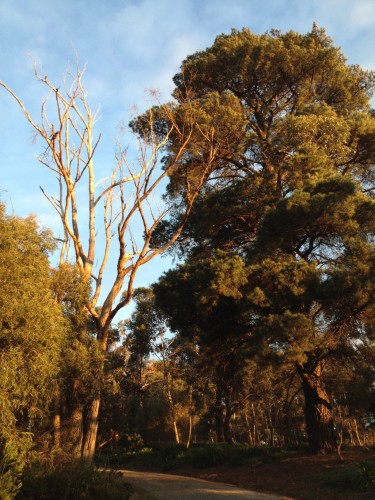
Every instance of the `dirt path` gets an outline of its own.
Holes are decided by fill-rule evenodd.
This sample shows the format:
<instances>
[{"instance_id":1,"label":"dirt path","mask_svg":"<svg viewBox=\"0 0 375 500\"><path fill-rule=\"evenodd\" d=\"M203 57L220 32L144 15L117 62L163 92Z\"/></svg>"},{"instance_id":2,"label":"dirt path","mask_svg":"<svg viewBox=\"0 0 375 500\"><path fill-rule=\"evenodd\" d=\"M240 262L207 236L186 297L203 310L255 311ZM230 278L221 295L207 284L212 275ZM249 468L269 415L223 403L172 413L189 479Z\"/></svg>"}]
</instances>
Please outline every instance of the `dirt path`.
<instances>
[{"instance_id":1,"label":"dirt path","mask_svg":"<svg viewBox=\"0 0 375 500\"><path fill-rule=\"evenodd\" d=\"M137 489L138 493L132 498L135 500L150 500L154 499L175 500L203 499L220 500L234 499L261 500L279 500L288 498L241 489L227 484L215 483L203 480L188 477L157 473L120 470L118 472L122 474L125 480Z\"/></svg>"}]
</instances>

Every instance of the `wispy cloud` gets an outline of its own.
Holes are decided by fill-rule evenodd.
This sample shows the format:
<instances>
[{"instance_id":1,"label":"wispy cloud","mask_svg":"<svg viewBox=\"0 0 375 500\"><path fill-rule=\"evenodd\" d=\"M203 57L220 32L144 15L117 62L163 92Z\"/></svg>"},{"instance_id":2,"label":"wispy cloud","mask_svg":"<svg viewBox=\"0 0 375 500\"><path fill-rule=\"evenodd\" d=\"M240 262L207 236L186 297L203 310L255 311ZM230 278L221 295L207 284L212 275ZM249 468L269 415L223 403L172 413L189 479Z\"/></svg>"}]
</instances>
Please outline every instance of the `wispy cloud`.
<instances>
[{"instance_id":1,"label":"wispy cloud","mask_svg":"<svg viewBox=\"0 0 375 500\"><path fill-rule=\"evenodd\" d=\"M60 3L48 0L0 0L0 78L8 83L20 96L35 116L39 116L41 99L46 95L44 87L33 79L33 58L58 85L69 62L75 65L75 49L79 55L80 65L88 64L85 79L89 93L88 99L94 111L100 104L100 120L97 127L103 134L96 162L103 176L113 165L113 156L119 123L128 121L132 106L136 104L141 112L147 105L147 89L159 89L163 100L167 100L173 87L172 78L185 58L192 53L210 46L217 35L235 28L249 27L254 33L262 33L273 28L306 32L311 29L313 21L326 28L328 33L342 49L351 63L358 63L367 68L375 69L375 0L119 0L66 0ZM24 214L37 210L45 223L55 227L57 221L39 192L39 184L53 192L54 176L38 165L35 156L40 152L39 146L32 143L32 133L16 106L5 94L0 92L0 188L6 189L12 197L17 212Z\"/></svg>"}]
</instances>

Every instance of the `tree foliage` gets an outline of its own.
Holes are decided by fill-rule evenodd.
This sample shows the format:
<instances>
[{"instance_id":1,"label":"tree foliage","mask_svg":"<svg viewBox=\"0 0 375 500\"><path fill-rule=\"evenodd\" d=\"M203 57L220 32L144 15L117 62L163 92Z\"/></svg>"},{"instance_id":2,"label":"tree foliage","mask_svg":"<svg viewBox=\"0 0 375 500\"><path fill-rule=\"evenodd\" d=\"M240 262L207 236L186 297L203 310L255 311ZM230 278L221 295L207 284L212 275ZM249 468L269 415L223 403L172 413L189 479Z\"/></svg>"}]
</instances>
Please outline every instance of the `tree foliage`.
<instances>
[{"instance_id":1,"label":"tree foliage","mask_svg":"<svg viewBox=\"0 0 375 500\"><path fill-rule=\"evenodd\" d=\"M374 90L375 74L347 64L345 57L323 30L314 25L312 31L304 35L275 31L257 36L246 29L218 36L212 46L187 58L174 78L176 102L189 102L203 131L202 137L191 145L190 154L181 160L195 174L208 151L214 158L212 174L194 209L180 241L179 253L186 258L186 264L166 274L156 288L163 296L163 307L170 316L171 325L192 333L196 324L201 335L221 339L223 354L230 349L223 339L234 345L233 331L241 332L239 336L248 349L257 345L275 363L275 354L299 374L305 397L306 420L310 451L329 451L335 448L330 398L324 388L324 372L331 360L353 343L362 342L364 328L369 333L367 316L373 306L374 294L367 277L373 272L374 202L374 140L375 123L369 102ZM179 221L178 202L181 192L178 176L172 176L168 195L177 203L174 217L169 223L171 228ZM157 246L171 229L166 225L154 241ZM217 294L209 310L208 290ZM233 272L233 255L240 264L240 272ZM198 308L204 304L203 313L197 313ZM215 261L219 248L223 253ZM229 300L230 307L222 309ZM213 266L217 273L209 273Z\"/></svg>"},{"instance_id":2,"label":"tree foliage","mask_svg":"<svg viewBox=\"0 0 375 500\"><path fill-rule=\"evenodd\" d=\"M19 217L6 215L4 203L0 207L0 353L0 459L2 471L0 481L2 488L17 486L16 478L25 464L26 454L32 443L32 432L41 427L42 422L48 417L54 382L58 374L66 324L60 306L53 297L48 256L55 246L51 232L40 228L35 217L31 216L25 219Z\"/></svg>"}]
</instances>

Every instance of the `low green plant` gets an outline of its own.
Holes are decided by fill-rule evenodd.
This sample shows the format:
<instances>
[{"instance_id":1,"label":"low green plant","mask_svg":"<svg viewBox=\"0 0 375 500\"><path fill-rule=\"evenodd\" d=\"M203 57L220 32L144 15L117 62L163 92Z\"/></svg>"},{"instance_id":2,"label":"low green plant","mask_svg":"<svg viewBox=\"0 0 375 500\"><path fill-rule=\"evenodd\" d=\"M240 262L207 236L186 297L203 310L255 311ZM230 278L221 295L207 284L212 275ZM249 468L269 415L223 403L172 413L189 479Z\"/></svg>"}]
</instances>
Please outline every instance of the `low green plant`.
<instances>
[{"instance_id":1,"label":"low green plant","mask_svg":"<svg viewBox=\"0 0 375 500\"><path fill-rule=\"evenodd\" d=\"M340 488L350 489L354 491L363 492L375 492L375 460L366 460L353 465L348 466L344 468L333 478L328 478L326 482L329 486Z\"/></svg>"},{"instance_id":2,"label":"low green plant","mask_svg":"<svg viewBox=\"0 0 375 500\"><path fill-rule=\"evenodd\" d=\"M254 466L264 463L268 463L276 460L282 455L282 451L271 448L261 447L251 447L243 445L213 444L197 445L187 449L182 445L174 445L158 450L153 450L149 448L145 448L137 452L129 452L119 449L96 455L96 464L107 467L115 467L119 465L150 467L162 470L178 469L187 466L191 466L194 468L204 468L225 465L232 467L245 465Z\"/></svg>"},{"instance_id":3,"label":"low green plant","mask_svg":"<svg viewBox=\"0 0 375 500\"><path fill-rule=\"evenodd\" d=\"M189 450L189 460L191 465L196 468L215 467L213 466L227 465L232 467L248 465L253 466L274 461L281 453L280 451L272 448L258 447L252 447L240 445L217 444L219 445L209 445L194 447Z\"/></svg>"},{"instance_id":4,"label":"low green plant","mask_svg":"<svg viewBox=\"0 0 375 500\"><path fill-rule=\"evenodd\" d=\"M3 500L13 500L16 496L22 486L21 478L23 466L17 447L8 442L2 445L0 452L0 498Z\"/></svg>"},{"instance_id":5,"label":"low green plant","mask_svg":"<svg viewBox=\"0 0 375 500\"><path fill-rule=\"evenodd\" d=\"M64 465L60 465L54 469L44 464L35 464L24 476L23 485L18 498L23 499L36 500L41 498L51 500L90 499L125 500L130 497L132 490L131 486L124 482L115 472L109 471L100 471L93 465L85 461L75 461Z\"/></svg>"},{"instance_id":6,"label":"low green plant","mask_svg":"<svg viewBox=\"0 0 375 500\"><path fill-rule=\"evenodd\" d=\"M131 434L127 434L123 437L121 441L123 442L125 450L129 452L136 452L141 451L144 447L144 443L143 439L139 434L135 433Z\"/></svg>"}]
</instances>

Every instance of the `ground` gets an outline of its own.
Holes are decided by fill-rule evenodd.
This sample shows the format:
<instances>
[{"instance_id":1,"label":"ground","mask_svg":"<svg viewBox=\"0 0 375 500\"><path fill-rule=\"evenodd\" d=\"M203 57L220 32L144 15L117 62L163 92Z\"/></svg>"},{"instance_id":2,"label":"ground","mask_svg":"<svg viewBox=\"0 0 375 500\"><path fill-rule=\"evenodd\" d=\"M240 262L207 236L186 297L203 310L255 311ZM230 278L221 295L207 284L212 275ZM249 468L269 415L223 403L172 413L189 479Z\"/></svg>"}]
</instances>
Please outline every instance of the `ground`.
<instances>
[{"instance_id":1,"label":"ground","mask_svg":"<svg viewBox=\"0 0 375 500\"><path fill-rule=\"evenodd\" d=\"M193 476L212 481L222 482L253 490L287 496L297 500L315 500L319 499L330 500L365 500L374 498L374 493L358 493L328 486L327 477L335 477L345 467L354 462L375 458L374 450L358 449L352 449L342 453L344 462L340 461L337 455L328 455L308 456L298 453L278 462L254 467L246 467L228 468L224 466L207 469L194 469L190 468L175 470L176 474Z\"/></svg>"}]
</instances>

